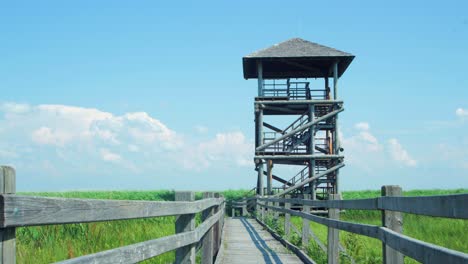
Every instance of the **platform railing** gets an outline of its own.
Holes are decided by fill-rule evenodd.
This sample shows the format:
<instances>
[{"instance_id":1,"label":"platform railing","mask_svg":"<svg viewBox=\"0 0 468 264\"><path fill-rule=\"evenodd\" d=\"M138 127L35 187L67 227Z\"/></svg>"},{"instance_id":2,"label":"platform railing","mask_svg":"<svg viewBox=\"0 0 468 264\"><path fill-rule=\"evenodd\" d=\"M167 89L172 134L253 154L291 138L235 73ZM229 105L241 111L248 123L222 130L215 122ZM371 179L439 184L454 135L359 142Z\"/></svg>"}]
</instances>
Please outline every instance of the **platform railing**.
<instances>
[{"instance_id":1,"label":"platform railing","mask_svg":"<svg viewBox=\"0 0 468 264\"><path fill-rule=\"evenodd\" d=\"M166 252L176 250L176 256L175 263L195 263L195 255L197 247L201 250L202 263L212 263L221 244L221 235L224 224L225 199L217 193L204 193L204 199L195 201L195 192L175 192L175 201L171 202L147 201L109 200L58 198L19 195L15 194L16 188L16 180L15 171L12 167L0 166L0 206L1 210L0 227L0 264L11 264L16 263L16 246L15 227L53 225L148 218L166 216L177 216L175 224L176 234L156 239L117 248L58 262L62 263L134 263L155 257ZM196 213L202 213L202 222L195 228L195 217Z\"/></svg>"},{"instance_id":2,"label":"platform railing","mask_svg":"<svg viewBox=\"0 0 468 264\"><path fill-rule=\"evenodd\" d=\"M328 236L327 249L328 263L338 263L340 247L339 238L339 230L345 231L377 239L382 241L383 262L387 264L402 264L405 255L423 263L468 263L468 254L425 242L402 234L403 220L403 213L459 219L468 219L468 194L410 197L402 197L400 186L382 186L382 197L366 199L342 200L340 195L336 194L329 195L330 200L314 200L290 198L287 194L285 198L259 197L253 198L257 208L255 212L256 218L263 224L267 214L276 219L280 213L284 214L284 229L286 238L290 235L291 229L290 216L297 216L303 219L302 237L303 245L308 244L310 232L309 220L324 225L328 227ZM340 210L378 210L382 212L382 225L380 226L347 222L339 220L340 216ZM315 208L324 208L328 210L328 218L316 215L310 212ZM302 211L292 210L291 205L302 205Z\"/></svg>"}]
</instances>

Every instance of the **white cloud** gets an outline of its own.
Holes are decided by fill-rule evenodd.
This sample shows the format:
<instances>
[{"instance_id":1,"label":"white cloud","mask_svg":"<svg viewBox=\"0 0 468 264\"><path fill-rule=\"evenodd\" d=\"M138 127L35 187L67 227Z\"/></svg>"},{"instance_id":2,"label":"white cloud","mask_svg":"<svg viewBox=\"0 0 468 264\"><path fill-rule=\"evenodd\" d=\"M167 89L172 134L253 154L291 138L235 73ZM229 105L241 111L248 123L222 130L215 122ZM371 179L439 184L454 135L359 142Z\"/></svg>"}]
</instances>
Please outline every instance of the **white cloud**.
<instances>
[{"instance_id":1,"label":"white cloud","mask_svg":"<svg viewBox=\"0 0 468 264\"><path fill-rule=\"evenodd\" d=\"M468 109L459 108L457 109L456 109L455 113L458 117L465 118L463 117L468 117Z\"/></svg>"},{"instance_id":2,"label":"white cloud","mask_svg":"<svg viewBox=\"0 0 468 264\"><path fill-rule=\"evenodd\" d=\"M390 154L390 155L393 159L394 160L406 166L413 167L417 166L417 161L410 156L409 154L398 141L397 139L393 138L392 138L388 140L388 150Z\"/></svg>"},{"instance_id":3,"label":"white cloud","mask_svg":"<svg viewBox=\"0 0 468 264\"><path fill-rule=\"evenodd\" d=\"M345 151L345 160L349 165L369 172L384 169L393 166L392 162L397 162L398 164L410 167L414 167L417 165L417 161L409 155L408 151L401 145L397 139L393 138L388 140L387 144L381 143L379 139L373 134L368 123L365 122L355 123L351 136L347 136L340 134L342 145Z\"/></svg>"},{"instance_id":4,"label":"white cloud","mask_svg":"<svg viewBox=\"0 0 468 264\"><path fill-rule=\"evenodd\" d=\"M347 137L342 136L342 144L346 149L351 148L355 150L359 150L362 152L380 152L383 148L375 136L371 133L369 123L358 123L354 126L357 131L357 134Z\"/></svg>"},{"instance_id":5,"label":"white cloud","mask_svg":"<svg viewBox=\"0 0 468 264\"><path fill-rule=\"evenodd\" d=\"M122 159L121 156L115 153L114 153L107 149L100 149L100 152L101 158L105 161L117 162L121 160Z\"/></svg>"},{"instance_id":6,"label":"white cloud","mask_svg":"<svg viewBox=\"0 0 468 264\"><path fill-rule=\"evenodd\" d=\"M369 124L366 122L360 122L355 124L355 128L359 130L369 130L370 128Z\"/></svg>"},{"instance_id":7,"label":"white cloud","mask_svg":"<svg viewBox=\"0 0 468 264\"><path fill-rule=\"evenodd\" d=\"M181 144L181 140L174 131L170 129L160 121L151 117L144 112L127 113L121 116L116 116L110 113L91 108L86 108L61 105L41 105L37 106L29 106L28 113L20 116L9 116L8 120L3 120L5 127L26 132L30 131L30 137L34 143L41 145L47 145L63 147L72 144L92 145L93 144L104 144L119 145L123 142L129 143L135 146L147 145L168 150L177 148ZM3 107L3 109L6 114L18 113L20 107L15 106Z\"/></svg>"},{"instance_id":8,"label":"white cloud","mask_svg":"<svg viewBox=\"0 0 468 264\"><path fill-rule=\"evenodd\" d=\"M68 168L81 168L93 171L105 171L109 172L113 169L103 161L111 162L121 168L137 172L153 173L163 168L177 168L203 170L214 167L223 169L232 166L241 166L252 165L253 144L247 140L241 132L231 132L219 133L213 138L203 141L197 138L192 134L186 136L171 129L164 123L144 112L134 112L117 115L97 109L62 105L25 105L10 103L0 105L0 113L4 114L0 121L0 157L17 164L30 157L28 166L42 168L45 160L54 165L58 164L57 169L61 175L68 175Z\"/></svg>"},{"instance_id":9,"label":"white cloud","mask_svg":"<svg viewBox=\"0 0 468 264\"><path fill-rule=\"evenodd\" d=\"M205 126L201 125L197 125L196 127L195 125L195 130L197 133L204 134L208 132L208 128Z\"/></svg>"},{"instance_id":10,"label":"white cloud","mask_svg":"<svg viewBox=\"0 0 468 264\"><path fill-rule=\"evenodd\" d=\"M0 157L3 158L16 158L18 157L17 153L11 151L5 150L0 149Z\"/></svg>"},{"instance_id":11,"label":"white cloud","mask_svg":"<svg viewBox=\"0 0 468 264\"><path fill-rule=\"evenodd\" d=\"M5 112L12 114L20 114L28 112L30 110L30 106L27 104L16 103L10 102L6 102L8 103L4 103L1 105L1 109Z\"/></svg>"},{"instance_id":12,"label":"white cloud","mask_svg":"<svg viewBox=\"0 0 468 264\"><path fill-rule=\"evenodd\" d=\"M138 146L131 144L129 145L128 146L128 150L131 152L139 152L140 150L140 148Z\"/></svg>"},{"instance_id":13,"label":"white cloud","mask_svg":"<svg viewBox=\"0 0 468 264\"><path fill-rule=\"evenodd\" d=\"M189 150L189 153L183 161L183 165L187 168L199 170L204 168L208 168L216 163L223 164L233 164L237 166L253 166L253 143L247 141L245 135L240 131L235 132L217 133L214 139L204 142L199 143L195 149Z\"/></svg>"},{"instance_id":14,"label":"white cloud","mask_svg":"<svg viewBox=\"0 0 468 264\"><path fill-rule=\"evenodd\" d=\"M43 126L36 130L32 132L31 138L35 143L45 145L51 145L62 146L68 141L72 138L72 135L63 131L53 131L51 128Z\"/></svg>"}]
</instances>

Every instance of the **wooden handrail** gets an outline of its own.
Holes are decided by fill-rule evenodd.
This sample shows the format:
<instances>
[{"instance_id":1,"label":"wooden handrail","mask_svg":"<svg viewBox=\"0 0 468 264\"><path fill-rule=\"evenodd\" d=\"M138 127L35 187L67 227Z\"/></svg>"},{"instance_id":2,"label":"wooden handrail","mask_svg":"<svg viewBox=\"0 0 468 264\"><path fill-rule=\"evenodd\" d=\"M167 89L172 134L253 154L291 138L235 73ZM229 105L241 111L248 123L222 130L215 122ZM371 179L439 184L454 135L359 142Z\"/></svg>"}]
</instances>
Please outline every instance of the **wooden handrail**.
<instances>
[{"instance_id":1,"label":"wooden handrail","mask_svg":"<svg viewBox=\"0 0 468 264\"><path fill-rule=\"evenodd\" d=\"M222 231L224 225L225 199L218 194L209 193L208 197L218 197L194 201L194 192L176 192L176 200L178 196L183 198L173 202L123 200L111 200L56 198L18 195L15 194L15 172L13 168L0 165L0 226L2 234L0 238L0 264L12 264L16 262L15 227L57 224L80 223L103 221L136 219L165 216L179 216L176 221L176 234L169 236L100 252L63 261L58 263L133 263L142 261L172 250L176 250L176 255L182 258L176 258L176 262L195 263L195 254L196 246L209 231L213 238L209 243L203 243L200 249L213 255L205 257L212 260L221 242L219 235ZM204 221L195 229L195 215L200 212L205 213ZM206 214L208 210L215 213Z\"/></svg>"},{"instance_id":2,"label":"wooden handrail","mask_svg":"<svg viewBox=\"0 0 468 264\"><path fill-rule=\"evenodd\" d=\"M0 195L0 205L3 209L2 218L0 221L0 227L37 226L37 225L79 223L131 219L177 215L198 213L210 207L218 205L225 200L221 198L214 198L206 199L190 202L135 201L131 200L109 200L58 198L53 198L33 196L11 195Z\"/></svg>"},{"instance_id":3,"label":"wooden handrail","mask_svg":"<svg viewBox=\"0 0 468 264\"><path fill-rule=\"evenodd\" d=\"M402 212L420 215L461 219L468 219L468 208L466 207L468 203L468 194L455 194L453 195L421 196L417 197L381 197L365 199L341 200L313 200L295 199L273 198L257 198L261 201L278 202L282 203L286 202L295 204L306 205L314 207L319 207L343 209L368 210L386 210Z\"/></svg>"},{"instance_id":4,"label":"wooden handrail","mask_svg":"<svg viewBox=\"0 0 468 264\"><path fill-rule=\"evenodd\" d=\"M379 210L386 214L383 222L388 217L397 217L393 221L402 221L398 212L459 219L468 219L468 211L466 207L468 203L468 194L457 194L453 195L446 195L411 197L393 196L385 196L367 199L341 200L327 200L323 201L287 198L267 197L256 197L256 204L262 212L257 214L263 219L266 209L283 213L287 216L291 215L300 217L326 226L330 229L337 229L377 239L383 242L384 263L402 263L403 257L397 254L403 254L423 263L468 263L468 254L439 246L406 236L400 233L401 229L401 222L399 224L399 228L392 230L393 226L379 226L342 221L337 218L328 218L290 209L290 204L296 204L308 206L329 208L329 214L331 209ZM398 186L384 186L383 189L398 189ZM283 203L285 207L271 206L273 202L277 204ZM328 245L337 244L340 239L334 238L334 244L329 241ZM285 226L290 224L285 216Z\"/></svg>"}]
</instances>

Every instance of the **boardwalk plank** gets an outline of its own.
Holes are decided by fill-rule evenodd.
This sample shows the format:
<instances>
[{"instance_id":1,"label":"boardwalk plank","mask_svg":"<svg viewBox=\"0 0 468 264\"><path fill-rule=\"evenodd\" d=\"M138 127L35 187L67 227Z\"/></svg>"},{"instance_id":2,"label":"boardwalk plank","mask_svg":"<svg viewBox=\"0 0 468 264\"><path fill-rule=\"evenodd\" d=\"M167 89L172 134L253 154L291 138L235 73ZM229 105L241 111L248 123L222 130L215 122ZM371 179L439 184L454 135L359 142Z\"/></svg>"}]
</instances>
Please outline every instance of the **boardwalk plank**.
<instances>
[{"instance_id":1,"label":"boardwalk plank","mask_svg":"<svg viewBox=\"0 0 468 264\"><path fill-rule=\"evenodd\" d=\"M263 227L254 220L240 217L241 218L230 218L226 220L225 227L223 245L223 254L220 258L220 263L227 264L235 264L239 263L243 264L258 263L276 264L289 263L287 264L303 263L297 256L288 250L278 241L272 237L270 233L263 229Z\"/></svg>"}]
</instances>

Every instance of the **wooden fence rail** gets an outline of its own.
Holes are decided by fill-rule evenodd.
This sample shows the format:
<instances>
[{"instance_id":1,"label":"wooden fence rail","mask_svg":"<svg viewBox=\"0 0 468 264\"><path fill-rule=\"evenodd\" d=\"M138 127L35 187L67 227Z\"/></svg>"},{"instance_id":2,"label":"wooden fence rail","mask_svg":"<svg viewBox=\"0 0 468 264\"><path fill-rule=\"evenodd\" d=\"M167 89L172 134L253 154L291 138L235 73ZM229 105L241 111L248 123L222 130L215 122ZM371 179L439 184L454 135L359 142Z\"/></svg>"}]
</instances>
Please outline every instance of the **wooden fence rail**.
<instances>
[{"instance_id":1,"label":"wooden fence rail","mask_svg":"<svg viewBox=\"0 0 468 264\"><path fill-rule=\"evenodd\" d=\"M86 199L51 198L32 196L15 195L15 172L13 168L6 166L0 166L0 264L16 264L15 227L23 226L32 226L58 224L81 223L102 221L136 219L165 216L177 216L175 226L176 234L169 236L117 248L101 252L59 262L60 263L134 263L154 257L169 251L176 250L176 263L195 263L195 250L199 244L202 252L203 263L212 263L220 246L222 229L224 224L225 199L216 193L205 193L203 200L194 201L194 192L176 192L176 202L102 200ZM203 222L195 229L195 216L198 212L203 214Z\"/></svg>"},{"instance_id":2,"label":"wooden fence rail","mask_svg":"<svg viewBox=\"0 0 468 264\"><path fill-rule=\"evenodd\" d=\"M401 197L401 187L395 186L382 186L382 197L367 199L343 200L337 195L333 195L331 200L313 200L289 198L263 197L247 198L242 202L254 201L258 210L255 215L259 221L263 222L266 214L272 215L272 212L282 212L285 216L285 235L288 237L291 223L289 219L291 215L300 217L305 221L311 221L328 226L328 263L339 263L339 234L337 230L341 230L382 240L383 263L402 264L404 255L412 258L423 263L468 263L468 254L421 241L401 234L403 221L401 212L421 215L461 219L468 219L468 194L410 197ZM382 211L382 226L354 223L339 220L340 209L375 210ZM319 216L309 213L311 208L328 208L328 218ZM310 233L308 229L303 227L302 240L307 243ZM291 205L302 205L304 210L300 211L291 209Z\"/></svg>"}]
</instances>

